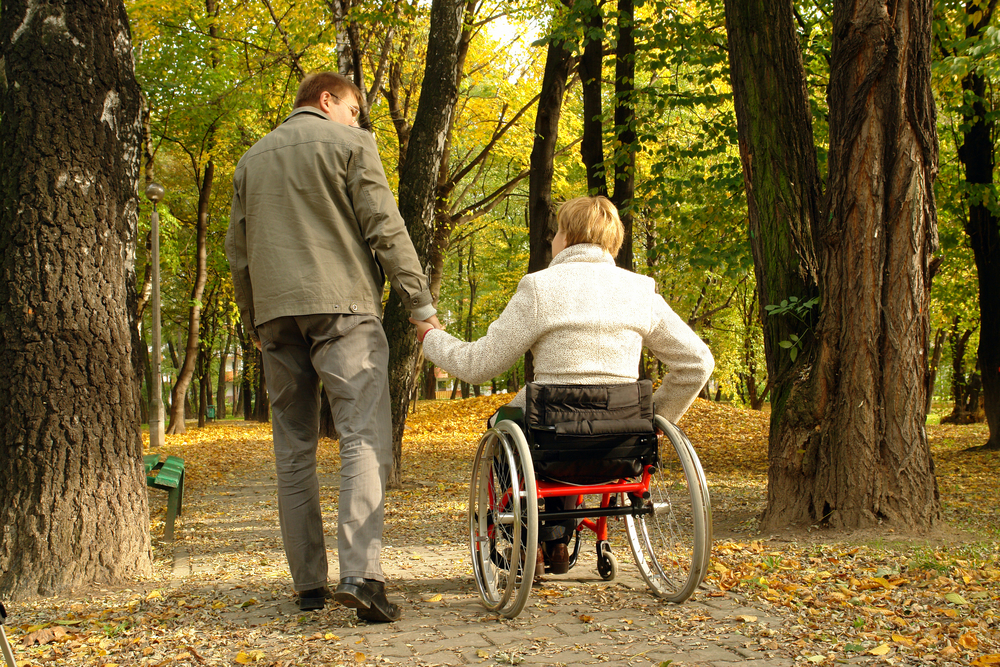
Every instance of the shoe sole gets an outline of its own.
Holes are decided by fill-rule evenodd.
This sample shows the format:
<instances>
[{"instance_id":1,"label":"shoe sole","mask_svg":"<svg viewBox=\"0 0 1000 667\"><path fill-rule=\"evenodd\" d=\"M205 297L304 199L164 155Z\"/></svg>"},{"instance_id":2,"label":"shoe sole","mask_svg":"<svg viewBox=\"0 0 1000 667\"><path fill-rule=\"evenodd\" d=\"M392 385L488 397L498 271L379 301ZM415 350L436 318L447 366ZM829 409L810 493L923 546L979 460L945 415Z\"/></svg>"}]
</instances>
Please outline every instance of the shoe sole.
<instances>
[{"instance_id":1,"label":"shoe sole","mask_svg":"<svg viewBox=\"0 0 1000 667\"><path fill-rule=\"evenodd\" d=\"M368 611L371 607L371 603L370 599L366 599L359 588L354 586L344 587L352 590L337 590L334 596L336 602L349 608Z\"/></svg>"},{"instance_id":2,"label":"shoe sole","mask_svg":"<svg viewBox=\"0 0 1000 667\"><path fill-rule=\"evenodd\" d=\"M298 606L301 611L314 611L323 609L325 605L325 602L323 598L315 599L307 598L298 600Z\"/></svg>"},{"instance_id":3,"label":"shoe sole","mask_svg":"<svg viewBox=\"0 0 1000 667\"><path fill-rule=\"evenodd\" d=\"M402 614L398 607L394 605L394 615L390 616L376 607L371 607L366 610L358 609L357 612L358 617L369 622L378 622L383 623L394 622L400 619Z\"/></svg>"}]
</instances>

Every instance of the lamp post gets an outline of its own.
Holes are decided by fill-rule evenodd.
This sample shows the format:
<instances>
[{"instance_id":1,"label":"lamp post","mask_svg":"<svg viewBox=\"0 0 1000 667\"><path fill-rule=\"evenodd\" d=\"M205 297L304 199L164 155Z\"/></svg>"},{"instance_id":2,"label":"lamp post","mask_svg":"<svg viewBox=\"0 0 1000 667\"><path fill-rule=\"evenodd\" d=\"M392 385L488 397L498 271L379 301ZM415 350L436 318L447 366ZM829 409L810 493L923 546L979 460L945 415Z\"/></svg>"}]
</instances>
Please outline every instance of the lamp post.
<instances>
[{"instance_id":1,"label":"lamp post","mask_svg":"<svg viewBox=\"0 0 1000 667\"><path fill-rule=\"evenodd\" d=\"M159 216L156 204L163 199L165 191L161 185L154 181L146 187L145 194L153 204L153 211L151 217L151 255L150 260L152 268L152 307L153 329L152 380L150 393L152 400L149 418L150 447L161 447L164 443L164 409L162 399L161 356L160 269L159 254Z\"/></svg>"}]
</instances>

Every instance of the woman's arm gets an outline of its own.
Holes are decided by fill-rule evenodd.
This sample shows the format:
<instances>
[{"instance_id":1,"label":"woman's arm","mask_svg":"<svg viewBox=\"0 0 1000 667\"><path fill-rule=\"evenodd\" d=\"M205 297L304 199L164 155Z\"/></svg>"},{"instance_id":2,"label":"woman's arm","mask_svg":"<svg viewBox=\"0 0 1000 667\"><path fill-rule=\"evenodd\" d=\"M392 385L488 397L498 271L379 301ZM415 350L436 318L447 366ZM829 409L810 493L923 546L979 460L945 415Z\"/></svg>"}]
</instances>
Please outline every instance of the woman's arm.
<instances>
[{"instance_id":1,"label":"woman's arm","mask_svg":"<svg viewBox=\"0 0 1000 667\"><path fill-rule=\"evenodd\" d=\"M491 379L510 368L531 346L538 337L534 283L532 276L525 276L520 282L516 292L499 317L489 327L486 335L475 342L464 342L441 330L424 329L423 346L425 357L441 368L467 382L477 384ZM418 324L418 336L421 329Z\"/></svg>"},{"instance_id":2,"label":"woman's arm","mask_svg":"<svg viewBox=\"0 0 1000 667\"><path fill-rule=\"evenodd\" d=\"M662 363L667 364L668 372L653 397L656 413L672 422L676 423L691 405L707 381L714 367L714 359L708 347L700 338L666 303L660 295L654 293L652 309L652 328L644 343Z\"/></svg>"}]
</instances>

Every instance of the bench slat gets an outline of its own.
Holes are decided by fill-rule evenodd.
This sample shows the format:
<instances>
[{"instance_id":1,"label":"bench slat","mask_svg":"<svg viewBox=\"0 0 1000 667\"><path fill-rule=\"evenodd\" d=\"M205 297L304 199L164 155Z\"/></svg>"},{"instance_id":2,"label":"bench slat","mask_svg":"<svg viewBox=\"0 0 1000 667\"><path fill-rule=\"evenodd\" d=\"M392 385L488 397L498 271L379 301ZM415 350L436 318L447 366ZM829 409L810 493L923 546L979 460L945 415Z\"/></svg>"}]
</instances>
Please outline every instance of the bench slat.
<instances>
[{"instance_id":1,"label":"bench slat","mask_svg":"<svg viewBox=\"0 0 1000 667\"><path fill-rule=\"evenodd\" d=\"M184 460L180 457L170 455L161 463L158 454L150 454L143 456L147 474L147 486L167 491L168 497L164 534L164 539L173 541L175 517L182 515L183 494L185 469Z\"/></svg>"}]
</instances>

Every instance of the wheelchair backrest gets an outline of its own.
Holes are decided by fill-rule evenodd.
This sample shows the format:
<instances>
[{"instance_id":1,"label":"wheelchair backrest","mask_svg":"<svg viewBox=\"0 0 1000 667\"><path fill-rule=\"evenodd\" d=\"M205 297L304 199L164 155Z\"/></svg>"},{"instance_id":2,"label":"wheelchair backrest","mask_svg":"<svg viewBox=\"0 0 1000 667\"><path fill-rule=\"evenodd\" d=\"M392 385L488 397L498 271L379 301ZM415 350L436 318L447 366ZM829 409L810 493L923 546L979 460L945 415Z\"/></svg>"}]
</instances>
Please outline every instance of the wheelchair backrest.
<instances>
[{"instance_id":1,"label":"wheelchair backrest","mask_svg":"<svg viewBox=\"0 0 1000 667\"><path fill-rule=\"evenodd\" d=\"M548 385L529 383L526 388L525 422L528 430L580 436L612 434L637 434L654 432L652 398L652 384L649 379L621 385Z\"/></svg>"},{"instance_id":2,"label":"wheelchair backrest","mask_svg":"<svg viewBox=\"0 0 1000 667\"><path fill-rule=\"evenodd\" d=\"M536 472L543 476L573 483L592 483L625 477L633 477L641 473L644 464L654 462L656 455L656 436L653 422L652 383L646 379L638 382L620 385L546 385L531 383L526 386L525 430Z\"/></svg>"}]
</instances>

